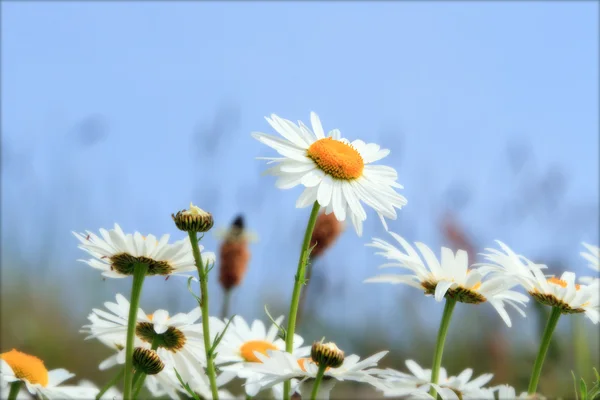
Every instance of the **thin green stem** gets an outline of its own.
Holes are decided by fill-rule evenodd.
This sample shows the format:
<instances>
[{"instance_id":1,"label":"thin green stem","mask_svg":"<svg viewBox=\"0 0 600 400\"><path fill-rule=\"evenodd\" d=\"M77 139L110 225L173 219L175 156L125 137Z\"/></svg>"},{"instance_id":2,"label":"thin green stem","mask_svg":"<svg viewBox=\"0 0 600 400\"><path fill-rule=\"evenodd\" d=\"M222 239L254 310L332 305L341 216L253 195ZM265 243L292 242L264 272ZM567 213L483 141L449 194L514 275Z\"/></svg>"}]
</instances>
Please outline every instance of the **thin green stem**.
<instances>
[{"instance_id":1,"label":"thin green stem","mask_svg":"<svg viewBox=\"0 0 600 400\"><path fill-rule=\"evenodd\" d=\"M98 400L113 386L117 384L123 377L123 374L124 368L121 368L117 374L106 384L96 396L95 399Z\"/></svg>"},{"instance_id":2,"label":"thin green stem","mask_svg":"<svg viewBox=\"0 0 600 400\"><path fill-rule=\"evenodd\" d=\"M315 200L309 219L305 233L297 269L292 297L288 319L288 324L286 334L286 351L291 354L293 350L293 344L299 300L302 287L305 282L306 265L309 258L309 251L310 243L320 207L319 203ZM290 400L291 381L289 380L284 382L284 400Z\"/></svg>"},{"instance_id":3,"label":"thin green stem","mask_svg":"<svg viewBox=\"0 0 600 400\"><path fill-rule=\"evenodd\" d=\"M227 289L224 291L223 298L223 303L221 313L221 319L223 319L227 318L229 314L229 310L231 294L231 289Z\"/></svg>"},{"instance_id":4,"label":"thin green stem","mask_svg":"<svg viewBox=\"0 0 600 400\"><path fill-rule=\"evenodd\" d=\"M16 382L12 382L10 386L10 392L9 390L8 400L16 400L21 386L22 381L14 381Z\"/></svg>"},{"instance_id":5,"label":"thin green stem","mask_svg":"<svg viewBox=\"0 0 600 400\"><path fill-rule=\"evenodd\" d=\"M441 366L443 351L449 325L453 310L456 304L456 300L451 298L446 298L446 301L438 333L436 348L434 354L431 379L431 383L436 384L438 383L439 373ZM437 399L437 393L433 385L430 390L430 395Z\"/></svg>"},{"instance_id":6,"label":"thin green stem","mask_svg":"<svg viewBox=\"0 0 600 400\"><path fill-rule=\"evenodd\" d=\"M209 307L208 284L208 274L202 259L198 244L197 233L195 232L188 232L199 276L201 296L200 306L202 310L202 324L206 357L207 367L206 371L210 381L212 396L213 400L218 400L218 387L216 381L216 374L214 364L213 355L211 349L212 347L209 326Z\"/></svg>"},{"instance_id":7,"label":"thin green stem","mask_svg":"<svg viewBox=\"0 0 600 400\"><path fill-rule=\"evenodd\" d=\"M124 378L124 399L127 400L131 399L132 389L133 367L132 362L134 346L134 340L137 317L137 313L144 279L148 270L148 265L143 263L137 263L134 267L133 279L128 320L128 324L126 346L126 352Z\"/></svg>"},{"instance_id":8,"label":"thin green stem","mask_svg":"<svg viewBox=\"0 0 600 400\"><path fill-rule=\"evenodd\" d=\"M535 361L529 385L528 390L528 394L531 395L536 393L537 387L541 373L542 368L551 340L554 331L556 327L562 311L557 307L553 307L551 312L543 334L541 343L537 357Z\"/></svg>"},{"instance_id":9,"label":"thin green stem","mask_svg":"<svg viewBox=\"0 0 600 400\"><path fill-rule=\"evenodd\" d=\"M319 387L324 375L324 373L326 369L326 365L324 364L319 366L318 370L313 386L311 396L311 400L316 400L316 395L317 397Z\"/></svg>"}]
</instances>

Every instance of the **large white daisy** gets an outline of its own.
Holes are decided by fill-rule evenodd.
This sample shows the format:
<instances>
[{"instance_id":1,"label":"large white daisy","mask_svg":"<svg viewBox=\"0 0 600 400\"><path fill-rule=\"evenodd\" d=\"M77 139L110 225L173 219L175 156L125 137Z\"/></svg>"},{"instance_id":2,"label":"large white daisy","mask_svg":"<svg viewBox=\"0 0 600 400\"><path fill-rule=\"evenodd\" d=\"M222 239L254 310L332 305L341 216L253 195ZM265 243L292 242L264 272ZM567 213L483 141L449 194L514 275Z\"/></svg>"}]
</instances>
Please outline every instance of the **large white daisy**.
<instances>
[{"instance_id":1,"label":"large white daisy","mask_svg":"<svg viewBox=\"0 0 600 400\"><path fill-rule=\"evenodd\" d=\"M386 397L408 396L421 398L434 399L428 393L432 385L435 388L439 396L444 400L472 399L473 400L494 400L493 392L489 389L483 387L493 378L493 374L484 374L472 380L473 370L469 369L464 370L457 376L449 376L444 368L440 368L438 384L431 384L431 370L422 368L414 360L407 360L405 363L410 373L405 373L391 369L381 370L377 375L383 379L378 382L376 386L381 389Z\"/></svg>"},{"instance_id":2,"label":"large white daisy","mask_svg":"<svg viewBox=\"0 0 600 400\"><path fill-rule=\"evenodd\" d=\"M401 245L402 250L394 245L376 237L367 246L373 247L382 251L376 253L393 262L382 265L378 268L397 268L408 270L410 274L384 274L369 278L364 282L382 282L395 284L402 283L424 290L426 295L433 295L437 301L442 301L446 297L453 298L460 302L476 304L487 302L493 306L508 326L511 327L511 320L505 308L505 303L511 306L523 316L526 314L520 309L528 300L527 296L510 289L517 285L519 281L500 275L489 275L485 270L469 265L467 252L459 249L455 254L450 248L442 247L440 261L429 247L422 243L415 243L423 257L404 239L392 231L388 233Z\"/></svg>"},{"instance_id":3,"label":"large white daisy","mask_svg":"<svg viewBox=\"0 0 600 400\"><path fill-rule=\"evenodd\" d=\"M158 374L148 376L145 382L147 386L156 381L156 387L164 380L163 374L171 368L176 368L185 381L191 381L198 376L196 364L205 365L206 361L202 330L202 325L196 322L201 318L201 309L197 307L188 313L180 313L169 317L169 313L164 310L158 310L152 314L147 314L140 308L138 309L135 334L135 346L149 348L154 339L158 344L157 353L165 365L165 369ZM116 297L117 303L106 302L105 306L110 312L94 309L92 314L88 317L92 323L83 327L82 332L90 334L86 339L96 338L114 347L118 352L100 364L100 369L105 369L115 365L125 363L125 353L124 344L126 340L128 318L130 303L119 293ZM221 322L211 317L211 325ZM168 389L168 383L161 386Z\"/></svg>"},{"instance_id":4,"label":"large white daisy","mask_svg":"<svg viewBox=\"0 0 600 400\"><path fill-rule=\"evenodd\" d=\"M563 314L584 313L595 325L600 319L600 280L594 280L590 285L576 284L576 275L572 272L564 272L560 278L551 275L545 276L542 270L548 268L542 264L536 264L522 255L518 255L502 242L496 241L504 252L496 249L487 248L484 257L487 261L481 268L494 275L516 279L536 300L543 304L559 308Z\"/></svg>"},{"instance_id":5,"label":"large white daisy","mask_svg":"<svg viewBox=\"0 0 600 400\"><path fill-rule=\"evenodd\" d=\"M8 394L8 386L14 382L21 381L32 395L51 400L55 399L59 400L66 399L93 399L99 391L97 388L93 388L81 386L66 386L61 384L75 375L64 369L56 369L48 371L44 365L43 361L38 358L18 351L14 349L10 351L0 354L0 391L4 394Z\"/></svg>"},{"instance_id":6,"label":"large white daisy","mask_svg":"<svg viewBox=\"0 0 600 400\"><path fill-rule=\"evenodd\" d=\"M244 367L257 373L250 378L247 384L251 384L255 388L266 389L290 379L298 379L299 383L292 387L292 392L297 391L301 393L310 393L309 388L305 387L305 383L310 383L309 379L317 378L318 366L311 358L299 358L287 352L276 350L267 350L267 355L256 352L254 353L262 363L247 363ZM327 368L323 376L333 378L328 384L320 387L318 399L329 399L329 392L333 387L334 381L353 381L367 383L374 385L380 378L375 377L377 362L386 355L388 351L382 351L361 361L358 355L352 355L345 357L342 365L338 368ZM253 396L257 393L253 391L248 394Z\"/></svg>"},{"instance_id":7,"label":"large white daisy","mask_svg":"<svg viewBox=\"0 0 600 400\"><path fill-rule=\"evenodd\" d=\"M283 321L284 317L280 317L267 329L262 321L256 319L250 326L241 316L235 316L230 323L223 340L219 343L217 356L215 363L221 369L247 381L245 387L247 393L254 393L261 388L248 380L256 375L255 371L245 367L250 363L261 363L256 353L266 355L268 350L278 350L285 351L285 341L278 337L278 326ZM300 335L294 334L293 355L299 358L310 355L310 346L302 346L304 340ZM283 389L281 384L273 387L275 395L279 398ZM222 331L223 328L216 328Z\"/></svg>"},{"instance_id":8,"label":"large white daisy","mask_svg":"<svg viewBox=\"0 0 600 400\"><path fill-rule=\"evenodd\" d=\"M599 278L598 272L600 272L600 247L599 247L585 243L582 243L585 248L586 248L587 252L580 252L580 255L589 262L588 267L596 271L597 272L596 276L589 276L581 277L580 280L583 283L588 284L593 283L594 280Z\"/></svg>"},{"instance_id":9,"label":"large white daisy","mask_svg":"<svg viewBox=\"0 0 600 400\"><path fill-rule=\"evenodd\" d=\"M80 260L97 269L101 270L103 276L114 278L124 278L133 274L134 267L138 262L148 265L147 275L161 275L166 276L180 274L196 270L195 262L192 251L191 244L187 238L171 244L168 243L170 235L165 234L159 240L153 235L143 236L138 232L131 234L125 234L117 223L112 230L100 229L101 238L88 230L84 233L72 232L80 242L79 248L89 253L93 258L86 260ZM202 252L202 261L214 263L215 254L210 252ZM199 245L201 252L204 246Z\"/></svg>"},{"instance_id":10,"label":"large white daisy","mask_svg":"<svg viewBox=\"0 0 600 400\"><path fill-rule=\"evenodd\" d=\"M266 172L279 177L276 183L277 188L288 189L301 184L306 188L296 202L296 207L301 208L306 207L317 201L327 214L333 212L339 221L344 221L348 214L358 235L362 235L362 223L367 217L361 201L375 210L385 226L384 218L397 219L395 208L399 209L407 203L406 199L394 190L402 187L397 181L397 173L395 169L382 165L371 165L389 155L389 151L374 143L366 143L361 140L351 142L341 137L340 130L334 129L326 136L318 116L313 112L311 116L312 131L299 120L299 125L273 114L267 121L284 139L258 132L251 133L254 138L277 151L283 157L275 158L263 158L277 164Z\"/></svg>"}]
</instances>

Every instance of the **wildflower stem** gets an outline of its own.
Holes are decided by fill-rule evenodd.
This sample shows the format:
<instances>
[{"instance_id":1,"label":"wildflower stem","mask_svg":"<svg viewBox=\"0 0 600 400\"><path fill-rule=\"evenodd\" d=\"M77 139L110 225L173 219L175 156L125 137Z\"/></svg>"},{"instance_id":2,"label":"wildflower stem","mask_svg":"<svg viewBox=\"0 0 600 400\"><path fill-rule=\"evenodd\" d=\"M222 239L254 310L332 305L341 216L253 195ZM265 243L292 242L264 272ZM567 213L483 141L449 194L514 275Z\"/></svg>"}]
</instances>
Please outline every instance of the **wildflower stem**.
<instances>
[{"instance_id":1,"label":"wildflower stem","mask_svg":"<svg viewBox=\"0 0 600 400\"><path fill-rule=\"evenodd\" d=\"M438 383L439 373L441 367L442 355L449 325L453 310L456 304L456 300L448 297L446 301L438 333L436 348L434 354L431 379L431 383L436 384ZM437 399L437 393L433 385L430 390L430 395Z\"/></svg>"},{"instance_id":2,"label":"wildflower stem","mask_svg":"<svg viewBox=\"0 0 600 400\"><path fill-rule=\"evenodd\" d=\"M301 290L305 282L306 265L309 258L309 251L310 243L313 232L320 207L319 203L315 200L309 219L305 234L299 260L297 270L288 319L288 323L286 335L286 351L291 354L293 350L293 342L296 323L296 320ZM284 382L284 399L289 400L290 398L291 381L289 380Z\"/></svg>"},{"instance_id":3,"label":"wildflower stem","mask_svg":"<svg viewBox=\"0 0 600 400\"><path fill-rule=\"evenodd\" d=\"M318 392L319 387L324 375L324 373L327 367L324 363L323 365L319 365L318 371L314 382L311 394L311 400L316 400Z\"/></svg>"},{"instance_id":4,"label":"wildflower stem","mask_svg":"<svg viewBox=\"0 0 600 400\"><path fill-rule=\"evenodd\" d=\"M8 400L16 400L21 386L22 381L14 381L16 382L12 382L10 386L10 392L9 390Z\"/></svg>"},{"instance_id":5,"label":"wildflower stem","mask_svg":"<svg viewBox=\"0 0 600 400\"><path fill-rule=\"evenodd\" d=\"M231 294L231 289L226 289L224 292L223 297L223 301L221 313L221 319L224 319L228 317Z\"/></svg>"},{"instance_id":6,"label":"wildflower stem","mask_svg":"<svg viewBox=\"0 0 600 400\"><path fill-rule=\"evenodd\" d=\"M96 394L95 400L99 400L112 386L116 385L123 376L123 373L124 369L122 368L107 384L103 387L97 395Z\"/></svg>"},{"instance_id":7,"label":"wildflower stem","mask_svg":"<svg viewBox=\"0 0 600 400\"><path fill-rule=\"evenodd\" d=\"M541 343L537 357L535 361L529 385L527 394L532 395L536 393L537 387L545 357L550 344L553 333L557 325L561 312L560 308L556 307L553 307L551 312L543 334Z\"/></svg>"},{"instance_id":8,"label":"wildflower stem","mask_svg":"<svg viewBox=\"0 0 600 400\"><path fill-rule=\"evenodd\" d=\"M134 266L134 270L132 287L128 320L128 324L126 344L126 352L124 378L124 391L123 395L125 400L131 399L133 374L133 360L134 340L137 317L137 313L140 299L142 286L148 269L148 265L143 263L136 263Z\"/></svg>"},{"instance_id":9,"label":"wildflower stem","mask_svg":"<svg viewBox=\"0 0 600 400\"><path fill-rule=\"evenodd\" d=\"M216 381L216 377L212 349L211 338L209 328L209 317L208 274L208 270L203 263L198 244L197 233L189 231L188 233L192 247L194 257L199 276L201 293L200 296L201 300L199 304L202 310L202 322L204 345L206 353L206 358L207 366L206 371L209 378L213 400L218 400L218 389Z\"/></svg>"}]
</instances>

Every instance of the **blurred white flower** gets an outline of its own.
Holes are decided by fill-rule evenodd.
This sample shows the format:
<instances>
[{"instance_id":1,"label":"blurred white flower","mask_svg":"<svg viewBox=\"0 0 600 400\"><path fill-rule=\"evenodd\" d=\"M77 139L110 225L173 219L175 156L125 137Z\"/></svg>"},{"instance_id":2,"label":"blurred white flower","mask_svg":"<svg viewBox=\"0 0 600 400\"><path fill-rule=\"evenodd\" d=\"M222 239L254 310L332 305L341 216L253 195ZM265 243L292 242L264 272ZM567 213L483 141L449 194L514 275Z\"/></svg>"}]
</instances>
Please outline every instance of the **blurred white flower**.
<instances>
[{"instance_id":1,"label":"blurred white flower","mask_svg":"<svg viewBox=\"0 0 600 400\"><path fill-rule=\"evenodd\" d=\"M584 247L589 251L585 252L580 252L580 255L589 262L588 267L596 271L596 272L600 272L600 248L596 246L585 243L582 243ZM587 284L591 284L595 280L599 279L599 275L597 273L595 277L589 276L585 276L580 278L580 282Z\"/></svg>"},{"instance_id":2,"label":"blurred white flower","mask_svg":"<svg viewBox=\"0 0 600 400\"><path fill-rule=\"evenodd\" d=\"M44 365L43 361L36 357L14 350L0 354L0 392L2 392L2 398L8 397L9 389L9 385L14 382L21 381L32 395L51 400L72 399L94 399L99 390L96 388L77 386L66 386L61 384L75 375L64 369L56 369L48 371Z\"/></svg>"},{"instance_id":3,"label":"blurred white flower","mask_svg":"<svg viewBox=\"0 0 600 400\"><path fill-rule=\"evenodd\" d=\"M342 137L339 130L333 129L326 137L318 115L313 112L311 116L312 130L299 121L299 125L273 114L267 121L284 139L259 132L251 133L254 138L277 151L283 157L273 158L262 158L277 164L266 172L279 178L275 185L281 189L288 189L301 184L306 188L296 202L296 208L307 207L317 201L327 214L334 213L338 221L345 221L348 213L358 235L362 235L362 224L367 216L361 201L374 209L387 229L384 217L394 220L398 217L395 210L407 204L407 200L394 190L403 187L397 183L397 171L389 166L371 164L387 156L390 152L374 143L366 143L361 140L350 142Z\"/></svg>"},{"instance_id":4,"label":"blurred white flower","mask_svg":"<svg viewBox=\"0 0 600 400\"><path fill-rule=\"evenodd\" d=\"M452 298L460 302L477 304L487 302L493 306L508 326L511 327L511 320L505 309L505 304L510 305L523 316L526 316L519 306L524 306L528 300L527 296L510 289L518 284L518 281L499 274L492 276L482 269L469 266L467 252L459 249L455 254L450 248L442 247L440 261L429 247L422 243L415 243L423 257L404 239L392 231L388 233L402 246L402 250L394 245L376 237L367 246L373 247L382 251L375 253L381 255L392 262L380 266L379 268L398 268L409 271L409 274L384 274L369 278L364 282L382 282L396 284L400 283L424 290L426 295L434 295L436 301L441 301L446 297Z\"/></svg>"}]
</instances>

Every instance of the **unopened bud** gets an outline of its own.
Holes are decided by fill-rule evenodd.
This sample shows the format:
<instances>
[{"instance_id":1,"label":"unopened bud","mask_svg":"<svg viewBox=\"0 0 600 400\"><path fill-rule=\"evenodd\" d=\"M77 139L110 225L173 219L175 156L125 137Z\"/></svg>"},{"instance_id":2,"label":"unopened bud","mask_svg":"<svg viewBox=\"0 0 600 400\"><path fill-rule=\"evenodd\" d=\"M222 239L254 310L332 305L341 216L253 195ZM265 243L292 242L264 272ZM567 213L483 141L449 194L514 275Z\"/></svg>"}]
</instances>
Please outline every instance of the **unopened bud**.
<instances>
[{"instance_id":1,"label":"unopened bud","mask_svg":"<svg viewBox=\"0 0 600 400\"><path fill-rule=\"evenodd\" d=\"M340 367L343 363L344 359L344 352L339 349L333 342L326 343L318 342L314 342L311 349L311 356L312 360L320 366L324 365L327 367L336 368Z\"/></svg>"},{"instance_id":2,"label":"unopened bud","mask_svg":"<svg viewBox=\"0 0 600 400\"><path fill-rule=\"evenodd\" d=\"M133 352L133 365L135 369L140 371L148 375L152 375L157 374L163 370L165 366L164 364L158 355L154 350L147 349L140 347L136 347Z\"/></svg>"},{"instance_id":3,"label":"unopened bud","mask_svg":"<svg viewBox=\"0 0 600 400\"><path fill-rule=\"evenodd\" d=\"M343 230L343 224L336 219L334 213L327 214L321 213L317 218L311 240L311 249L314 245L311 255L313 259L322 255L337 239Z\"/></svg>"},{"instance_id":4,"label":"unopened bud","mask_svg":"<svg viewBox=\"0 0 600 400\"><path fill-rule=\"evenodd\" d=\"M172 214L172 217L178 229L188 232L206 232L212 228L215 223L211 214L190 203L190 209L177 212L177 214Z\"/></svg>"}]
</instances>

